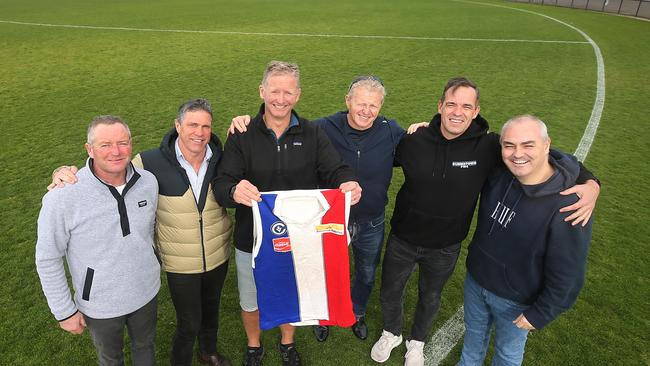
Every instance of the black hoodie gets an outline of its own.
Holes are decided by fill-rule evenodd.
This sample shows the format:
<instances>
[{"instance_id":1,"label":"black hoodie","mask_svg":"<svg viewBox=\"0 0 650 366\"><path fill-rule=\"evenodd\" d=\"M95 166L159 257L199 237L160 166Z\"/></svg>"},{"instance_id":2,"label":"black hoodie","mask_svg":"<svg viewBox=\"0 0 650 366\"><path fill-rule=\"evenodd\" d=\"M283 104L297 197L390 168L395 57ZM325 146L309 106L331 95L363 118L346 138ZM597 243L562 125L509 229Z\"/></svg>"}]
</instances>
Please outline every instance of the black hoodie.
<instances>
[{"instance_id":1,"label":"black hoodie","mask_svg":"<svg viewBox=\"0 0 650 366\"><path fill-rule=\"evenodd\" d=\"M435 114L428 128L419 128L416 133L404 136L398 146L396 154L396 163L402 166L404 172L405 180L397 195L391 223L393 234L412 245L431 248L443 248L460 242L467 236L478 197L484 182L495 167L502 165L500 157L500 147L497 134L487 132L489 128L487 121L479 115L472 122L468 129L455 139L449 140L443 136L440 129L441 121L440 114Z\"/></svg>"},{"instance_id":2,"label":"black hoodie","mask_svg":"<svg viewBox=\"0 0 650 366\"><path fill-rule=\"evenodd\" d=\"M562 196L559 192L574 185L580 166L574 157L552 151L548 159L555 171L554 175L545 182L537 185L522 185L505 167L498 170L489 179L481 194L477 228L470 245L466 265L469 273L481 286L499 296L524 304L532 305L523 314L536 329L541 329L574 303L583 284L588 249L591 237L591 219L586 227L579 225L574 226L564 220L570 213L560 213L559 208L576 203L577 195Z\"/></svg>"}]
</instances>

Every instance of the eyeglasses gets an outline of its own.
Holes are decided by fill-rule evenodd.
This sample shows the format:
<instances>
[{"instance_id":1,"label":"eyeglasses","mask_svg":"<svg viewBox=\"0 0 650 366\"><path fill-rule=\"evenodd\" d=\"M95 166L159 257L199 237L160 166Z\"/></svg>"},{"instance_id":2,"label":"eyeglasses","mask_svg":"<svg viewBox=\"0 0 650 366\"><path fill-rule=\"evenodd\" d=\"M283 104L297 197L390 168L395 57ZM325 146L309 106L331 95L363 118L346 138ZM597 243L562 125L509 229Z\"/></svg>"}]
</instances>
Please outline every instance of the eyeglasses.
<instances>
[{"instance_id":1,"label":"eyeglasses","mask_svg":"<svg viewBox=\"0 0 650 366\"><path fill-rule=\"evenodd\" d=\"M348 92L350 92L353 87L358 83L362 81L371 81L378 82L383 88L384 84L383 81L379 78L375 76L371 75L366 75L362 76L359 76L354 79L351 83L349 87Z\"/></svg>"}]
</instances>

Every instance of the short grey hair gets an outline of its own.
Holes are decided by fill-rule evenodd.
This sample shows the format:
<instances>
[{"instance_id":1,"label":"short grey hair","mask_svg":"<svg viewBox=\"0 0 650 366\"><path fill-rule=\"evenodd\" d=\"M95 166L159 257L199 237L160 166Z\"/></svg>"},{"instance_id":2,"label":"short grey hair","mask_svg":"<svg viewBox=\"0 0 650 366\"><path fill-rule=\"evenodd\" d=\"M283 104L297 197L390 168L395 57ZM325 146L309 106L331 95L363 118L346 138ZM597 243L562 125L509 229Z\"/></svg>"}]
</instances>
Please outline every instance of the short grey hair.
<instances>
[{"instance_id":1,"label":"short grey hair","mask_svg":"<svg viewBox=\"0 0 650 366\"><path fill-rule=\"evenodd\" d=\"M87 143L92 146L95 136L95 130L98 125L108 125L121 124L126 130L130 141L131 139L131 134L130 130L128 126L124 120L118 116L110 115L101 115L94 117L88 126L87 131Z\"/></svg>"},{"instance_id":2,"label":"short grey hair","mask_svg":"<svg viewBox=\"0 0 650 366\"><path fill-rule=\"evenodd\" d=\"M187 112L203 111L209 114L211 118L213 117L212 108L210 104L207 100L202 98L195 99L189 100L185 102L179 107L176 120L180 125L184 119Z\"/></svg>"},{"instance_id":3,"label":"short grey hair","mask_svg":"<svg viewBox=\"0 0 650 366\"><path fill-rule=\"evenodd\" d=\"M528 114L523 115L519 115L512 118L505 122L501 129L500 136L500 143L504 142L503 141L503 136L505 132L510 125L523 122L529 120L534 122L538 125L542 139L545 142L549 140L548 130L546 124L539 118L535 116Z\"/></svg>"},{"instance_id":4,"label":"short grey hair","mask_svg":"<svg viewBox=\"0 0 650 366\"><path fill-rule=\"evenodd\" d=\"M296 80L298 87L300 87L300 72L298 64L283 61L279 61L273 60L268 63L265 70L263 74L262 85L266 85L267 80L269 76L280 74L289 74L293 76Z\"/></svg>"},{"instance_id":5,"label":"short grey hair","mask_svg":"<svg viewBox=\"0 0 650 366\"><path fill-rule=\"evenodd\" d=\"M382 101L386 95L386 91L382 80L376 76L370 75L363 75L355 78L351 83L348 90L347 97L351 98L355 90L360 87L364 87L372 91L376 91L380 92L382 96Z\"/></svg>"}]
</instances>

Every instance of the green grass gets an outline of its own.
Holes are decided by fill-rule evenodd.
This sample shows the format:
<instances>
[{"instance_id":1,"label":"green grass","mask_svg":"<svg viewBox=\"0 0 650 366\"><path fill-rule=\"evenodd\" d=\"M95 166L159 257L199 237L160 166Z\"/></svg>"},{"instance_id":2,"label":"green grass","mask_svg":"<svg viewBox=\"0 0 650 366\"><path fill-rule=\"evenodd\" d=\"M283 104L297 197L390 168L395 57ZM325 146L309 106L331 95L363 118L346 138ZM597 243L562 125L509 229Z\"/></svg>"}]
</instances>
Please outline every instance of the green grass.
<instances>
[{"instance_id":1,"label":"green grass","mask_svg":"<svg viewBox=\"0 0 650 366\"><path fill-rule=\"evenodd\" d=\"M215 109L215 130L222 139L231 116L256 113L259 101L257 89L264 66L271 59L293 60L301 65L303 94L297 109L304 117L316 118L344 108L343 96L352 77L372 72L385 80L389 93L382 113L406 124L431 118L444 81L455 75L466 75L481 85L483 114L495 129L514 114L533 113L547 121L554 146L573 152L591 113L595 92L596 69L593 49L587 44L534 43L303 37L268 35L172 33L42 27L0 23L0 110L2 131L0 203L3 211L0 227L0 309L0 365L87 365L96 362L89 334L77 337L62 332L49 313L34 267L35 223L51 170L58 165L83 162L85 126L94 115L110 113L126 117L134 134L134 152L158 145L164 132L171 127L176 108L183 100L200 96L210 99ZM531 365L650 365L650 296L648 269L649 173L650 135L647 130L650 64L650 23L628 18L569 9L491 1L495 4L537 11L582 28L599 45L605 59L607 95L600 128L586 163L604 183L597 209L585 288L575 307L544 330L530 336L524 362ZM5 0L0 3L0 20L41 23L165 29L253 32L584 41L578 33L549 19L501 8L451 1L303 1L293 0L271 1L81 1ZM308 365L372 365L368 352L382 329L377 290L373 292L368 312L371 335L366 342L357 341L348 329L334 329L327 343L317 345L309 329L299 329L296 340ZM246 342L239 318L234 265L230 269L222 304L219 349L238 364ZM165 285L160 293L157 353L160 364L166 364L176 317ZM445 291L442 306L434 328L438 328L461 305L465 250ZM275 348L278 330L264 333L268 365L280 364ZM411 281L405 302L407 334L416 297L415 282ZM404 347L397 349L387 365L403 364ZM392 211L392 199L403 177L396 170L388 211ZM458 360L458 346L444 362L450 366Z\"/></svg>"}]
</instances>

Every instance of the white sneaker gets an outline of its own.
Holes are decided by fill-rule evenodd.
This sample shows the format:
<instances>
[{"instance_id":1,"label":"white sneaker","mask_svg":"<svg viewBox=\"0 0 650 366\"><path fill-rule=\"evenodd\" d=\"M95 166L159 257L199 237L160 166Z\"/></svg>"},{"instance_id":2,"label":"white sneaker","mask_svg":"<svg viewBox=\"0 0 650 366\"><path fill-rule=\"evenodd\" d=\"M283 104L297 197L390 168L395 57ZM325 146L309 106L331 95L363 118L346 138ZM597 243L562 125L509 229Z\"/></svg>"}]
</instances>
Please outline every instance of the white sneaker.
<instances>
[{"instance_id":1,"label":"white sneaker","mask_svg":"<svg viewBox=\"0 0 650 366\"><path fill-rule=\"evenodd\" d=\"M405 361L404 366L424 366L424 357L423 352L424 342L414 340L408 341L407 339L406 344L407 351L405 355Z\"/></svg>"},{"instance_id":2,"label":"white sneaker","mask_svg":"<svg viewBox=\"0 0 650 366\"><path fill-rule=\"evenodd\" d=\"M396 347L401 344L402 340L402 335L396 336L389 332L385 330L383 330L382 334L378 341L373 345L371 352L371 358L375 361L381 363L387 361L390 356L391 351Z\"/></svg>"}]
</instances>

